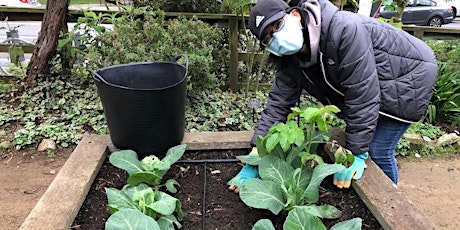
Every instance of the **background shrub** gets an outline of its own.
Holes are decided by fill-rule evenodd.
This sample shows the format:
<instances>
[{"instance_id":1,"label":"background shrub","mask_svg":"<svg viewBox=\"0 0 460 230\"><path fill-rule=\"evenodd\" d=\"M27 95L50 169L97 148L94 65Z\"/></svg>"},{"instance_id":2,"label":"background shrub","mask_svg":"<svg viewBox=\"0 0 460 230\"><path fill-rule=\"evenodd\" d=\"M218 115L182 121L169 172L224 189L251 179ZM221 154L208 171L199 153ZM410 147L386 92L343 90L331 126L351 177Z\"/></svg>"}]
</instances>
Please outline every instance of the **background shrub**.
<instances>
[{"instance_id":1,"label":"background shrub","mask_svg":"<svg viewBox=\"0 0 460 230\"><path fill-rule=\"evenodd\" d=\"M186 19L182 17L166 21L164 17L164 12L160 11L153 12L147 10L134 15L130 14L124 15L113 21L113 30L109 30L101 34L96 39L96 45L90 46L85 59L87 59L89 64L89 68L97 69L113 65L137 62L156 61L170 61L183 54L188 55L189 59L188 83L187 88L190 95L204 90L218 88L224 85L226 80L228 65L228 50L221 44L225 44L221 29L214 25L210 25L194 18ZM142 13L142 17L138 16Z\"/></svg>"}]
</instances>

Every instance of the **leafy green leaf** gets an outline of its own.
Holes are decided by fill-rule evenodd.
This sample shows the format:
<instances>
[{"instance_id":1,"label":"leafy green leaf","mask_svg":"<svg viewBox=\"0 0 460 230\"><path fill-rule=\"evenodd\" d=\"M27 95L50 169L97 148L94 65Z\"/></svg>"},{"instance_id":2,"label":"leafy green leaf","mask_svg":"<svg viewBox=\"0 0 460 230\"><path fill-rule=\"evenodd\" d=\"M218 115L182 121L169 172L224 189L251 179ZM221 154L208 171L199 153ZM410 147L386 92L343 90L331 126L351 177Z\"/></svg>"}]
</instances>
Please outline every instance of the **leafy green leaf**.
<instances>
[{"instance_id":1,"label":"leafy green leaf","mask_svg":"<svg viewBox=\"0 0 460 230\"><path fill-rule=\"evenodd\" d=\"M181 144L183 145L178 145L173 147L169 149L168 150L165 157L162 160L162 162L164 162L168 164L170 166L179 160L183 155L186 149L186 144Z\"/></svg>"},{"instance_id":2,"label":"leafy green leaf","mask_svg":"<svg viewBox=\"0 0 460 230\"><path fill-rule=\"evenodd\" d=\"M144 212L144 211L148 205L149 205L155 201L154 192L152 188L148 187L148 188L142 190L134 194L134 195L132 198L133 202L138 205L137 206L140 211Z\"/></svg>"},{"instance_id":3,"label":"leafy green leaf","mask_svg":"<svg viewBox=\"0 0 460 230\"><path fill-rule=\"evenodd\" d=\"M266 142L266 148L268 152L271 152L279 142L280 138L281 138L279 133L274 133L274 134L269 136Z\"/></svg>"},{"instance_id":4,"label":"leafy green leaf","mask_svg":"<svg viewBox=\"0 0 460 230\"><path fill-rule=\"evenodd\" d=\"M141 183L145 183L151 185L159 185L160 182L162 177L157 174L153 172L136 172L138 173L134 173L129 176L127 182L131 185L137 185Z\"/></svg>"},{"instance_id":5,"label":"leafy green leaf","mask_svg":"<svg viewBox=\"0 0 460 230\"><path fill-rule=\"evenodd\" d=\"M137 155L135 151L129 150L121 150L111 153L109 159L110 163L115 166L128 172L129 175L135 173L144 171L140 164L140 162Z\"/></svg>"},{"instance_id":6,"label":"leafy green leaf","mask_svg":"<svg viewBox=\"0 0 460 230\"><path fill-rule=\"evenodd\" d=\"M304 166L305 167L297 168L293 171L292 171L288 177L289 178L287 182L289 184L295 184L296 186L297 187L304 191L307 187L311 179L313 171Z\"/></svg>"},{"instance_id":7,"label":"leafy green leaf","mask_svg":"<svg viewBox=\"0 0 460 230\"><path fill-rule=\"evenodd\" d=\"M362 228L362 219L360 218L352 218L354 219L347 220L336 224L329 229L331 230L361 230Z\"/></svg>"},{"instance_id":8,"label":"leafy green leaf","mask_svg":"<svg viewBox=\"0 0 460 230\"><path fill-rule=\"evenodd\" d=\"M161 230L159 226L156 221L152 218L143 214L143 213L138 210L134 209L122 209L112 215L111 215L105 224L105 229L108 230Z\"/></svg>"},{"instance_id":9,"label":"leafy green leaf","mask_svg":"<svg viewBox=\"0 0 460 230\"><path fill-rule=\"evenodd\" d=\"M176 202L180 202L178 199L173 197L166 193L160 191L156 191L155 194L155 199L156 201L148 205L148 207L154 210L154 211L166 216L169 215L173 214L176 208Z\"/></svg>"},{"instance_id":10,"label":"leafy green leaf","mask_svg":"<svg viewBox=\"0 0 460 230\"><path fill-rule=\"evenodd\" d=\"M319 197L319 193L318 188L321 183L324 179L324 178L341 170L344 166L337 164L330 164L322 163L324 164L320 164L314 168L311 180L306 190L305 191L304 196L309 203L315 203L318 201Z\"/></svg>"},{"instance_id":11,"label":"leafy green leaf","mask_svg":"<svg viewBox=\"0 0 460 230\"><path fill-rule=\"evenodd\" d=\"M240 190L240 197L243 202L247 205L251 207L263 209L267 209L276 215L282 210L286 201L281 190L280 185L274 182L266 180L263 181L259 179L249 179L246 183Z\"/></svg>"},{"instance_id":12,"label":"leafy green leaf","mask_svg":"<svg viewBox=\"0 0 460 230\"><path fill-rule=\"evenodd\" d=\"M275 229L272 223L269 219L261 219L257 221L253 227L252 230L275 230Z\"/></svg>"},{"instance_id":13,"label":"leafy green leaf","mask_svg":"<svg viewBox=\"0 0 460 230\"><path fill-rule=\"evenodd\" d=\"M317 217L321 218L334 219L339 218L342 214L342 212L335 207L331 205L323 205L319 206L315 205L309 205L305 206L298 206L295 208L300 209L304 212L307 212Z\"/></svg>"},{"instance_id":14,"label":"leafy green leaf","mask_svg":"<svg viewBox=\"0 0 460 230\"><path fill-rule=\"evenodd\" d=\"M149 186L145 184L142 183L135 186L129 185L129 184L124 186L122 189L123 193L128 197L130 198L134 197L135 194L145 189L149 188Z\"/></svg>"},{"instance_id":15,"label":"leafy green leaf","mask_svg":"<svg viewBox=\"0 0 460 230\"><path fill-rule=\"evenodd\" d=\"M114 213L122 209L127 208L136 209L136 205L133 202L130 197L126 196L122 191L114 188L105 188L108 200L108 204L109 210L113 213Z\"/></svg>"},{"instance_id":16,"label":"leafy green leaf","mask_svg":"<svg viewBox=\"0 0 460 230\"><path fill-rule=\"evenodd\" d=\"M253 155L243 155L235 157L237 158L243 162L250 165L259 165L261 160L261 157Z\"/></svg>"},{"instance_id":17,"label":"leafy green leaf","mask_svg":"<svg viewBox=\"0 0 460 230\"><path fill-rule=\"evenodd\" d=\"M161 230L175 230L174 225L176 225L178 229L182 228L182 226L179 221L178 221L174 215L168 215L166 216L161 216L157 221L158 225L159 225Z\"/></svg>"},{"instance_id":18,"label":"leafy green leaf","mask_svg":"<svg viewBox=\"0 0 460 230\"><path fill-rule=\"evenodd\" d=\"M289 212L287 217L283 225L283 230L313 230L311 229L318 230L326 230L326 228L319 218L311 214L304 209L296 207L290 211Z\"/></svg>"},{"instance_id":19,"label":"leafy green leaf","mask_svg":"<svg viewBox=\"0 0 460 230\"><path fill-rule=\"evenodd\" d=\"M176 180L172 179L168 179L165 183L165 184L167 191L171 192L172 193L177 193L177 190L175 186L177 185L178 187L180 186L178 182Z\"/></svg>"},{"instance_id":20,"label":"leafy green leaf","mask_svg":"<svg viewBox=\"0 0 460 230\"><path fill-rule=\"evenodd\" d=\"M264 180L269 180L281 185L284 184L287 179L289 175L294 169L293 167L283 160L282 160L277 157L272 155L267 155L269 156L266 156L261 159L261 163L259 166L259 173L260 177Z\"/></svg>"}]
</instances>

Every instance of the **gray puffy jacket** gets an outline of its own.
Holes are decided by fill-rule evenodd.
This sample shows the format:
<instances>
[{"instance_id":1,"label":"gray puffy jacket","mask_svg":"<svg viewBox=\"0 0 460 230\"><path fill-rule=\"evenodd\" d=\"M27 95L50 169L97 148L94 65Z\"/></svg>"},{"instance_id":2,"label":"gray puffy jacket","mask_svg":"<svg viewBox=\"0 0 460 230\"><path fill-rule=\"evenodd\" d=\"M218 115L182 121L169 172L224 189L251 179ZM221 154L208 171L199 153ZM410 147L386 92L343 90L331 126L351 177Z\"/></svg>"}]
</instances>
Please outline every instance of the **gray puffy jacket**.
<instances>
[{"instance_id":1,"label":"gray puffy jacket","mask_svg":"<svg viewBox=\"0 0 460 230\"><path fill-rule=\"evenodd\" d=\"M349 12L340 11L327 0L320 0L321 12L321 31L318 63L311 66L305 65L305 61L298 56L294 55L283 57L289 59L277 70L276 79L270 91L266 107L262 114L261 119L255 130L252 144L256 143L257 135L265 136L271 126L276 122L285 122L288 115L296 104L303 89L324 104L333 104L341 108L341 116L346 122L346 147L356 154L369 151L369 145L372 140L379 114L391 118L408 123L416 122L424 115L431 99L432 93L437 77L437 65L433 51L422 41L400 29L372 18Z\"/></svg>"}]
</instances>

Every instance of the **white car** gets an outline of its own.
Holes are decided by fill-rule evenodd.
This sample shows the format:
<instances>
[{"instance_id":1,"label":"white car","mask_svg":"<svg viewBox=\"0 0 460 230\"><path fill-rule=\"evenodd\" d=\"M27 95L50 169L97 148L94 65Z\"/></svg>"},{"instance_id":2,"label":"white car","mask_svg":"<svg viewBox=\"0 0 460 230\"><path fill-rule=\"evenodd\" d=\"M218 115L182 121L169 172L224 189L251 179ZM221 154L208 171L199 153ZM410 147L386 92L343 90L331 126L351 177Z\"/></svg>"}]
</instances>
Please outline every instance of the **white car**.
<instances>
[{"instance_id":1,"label":"white car","mask_svg":"<svg viewBox=\"0 0 460 230\"><path fill-rule=\"evenodd\" d=\"M454 15L454 17L456 16L460 16L460 10L459 12L460 6L460 0L444 0L446 4L450 5L452 7Z\"/></svg>"},{"instance_id":2,"label":"white car","mask_svg":"<svg viewBox=\"0 0 460 230\"><path fill-rule=\"evenodd\" d=\"M34 7L38 7L42 5L37 1L39 0L0 0L0 7L20 7L25 8Z\"/></svg>"}]
</instances>

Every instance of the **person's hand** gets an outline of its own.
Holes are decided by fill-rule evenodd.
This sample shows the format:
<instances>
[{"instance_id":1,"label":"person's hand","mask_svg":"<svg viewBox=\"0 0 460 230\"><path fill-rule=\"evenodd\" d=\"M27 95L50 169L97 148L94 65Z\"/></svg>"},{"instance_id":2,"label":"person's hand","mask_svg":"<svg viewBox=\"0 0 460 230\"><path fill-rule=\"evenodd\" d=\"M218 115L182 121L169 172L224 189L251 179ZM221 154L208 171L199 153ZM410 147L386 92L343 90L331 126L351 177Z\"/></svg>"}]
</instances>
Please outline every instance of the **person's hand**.
<instances>
[{"instance_id":1,"label":"person's hand","mask_svg":"<svg viewBox=\"0 0 460 230\"><path fill-rule=\"evenodd\" d=\"M258 167L253 165L245 164L239 173L228 182L227 185L229 185L229 189L237 193L239 192L241 187L245 184L248 179L257 178L259 177L258 171ZM249 156L258 156L257 148L254 147L250 153L249 152Z\"/></svg>"},{"instance_id":2,"label":"person's hand","mask_svg":"<svg viewBox=\"0 0 460 230\"><path fill-rule=\"evenodd\" d=\"M333 184L337 186L339 188L349 188L351 184L351 179L353 179L357 180L361 178L363 174L366 165L365 162L368 157L368 153L367 152L355 155L354 156L354 161L352 165L348 168L344 168L339 172L335 173L334 176Z\"/></svg>"}]
</instances>

